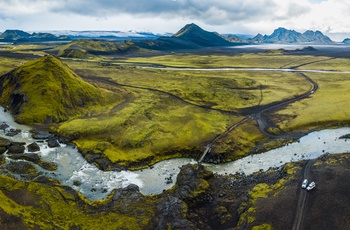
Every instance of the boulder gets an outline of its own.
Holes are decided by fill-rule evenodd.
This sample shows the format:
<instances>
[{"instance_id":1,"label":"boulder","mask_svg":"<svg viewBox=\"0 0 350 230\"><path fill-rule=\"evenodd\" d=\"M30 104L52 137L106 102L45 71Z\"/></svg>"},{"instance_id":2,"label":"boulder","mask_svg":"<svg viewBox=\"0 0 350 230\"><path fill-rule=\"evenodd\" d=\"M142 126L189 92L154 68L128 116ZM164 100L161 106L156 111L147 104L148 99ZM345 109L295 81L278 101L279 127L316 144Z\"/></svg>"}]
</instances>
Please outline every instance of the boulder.
<instances>
[{"instance_id":1,"label":"boulder","mask_svg":"<svg viewBox=\"0 0 350 230\"><path fill-rule=\"evenodd\" d=\"M33 143L27 146L28 152L35 152L40 151L40 149L39 145L35 142L33 142Z\"/></svg>"},{"instance_id":2,"label":"boulder","mask_svg":"<svg viewBox=\"0 0 350 230\"><path fill-rule=\"evenodd\" d=\"M36 164L38 164L41 160L41 158L36 154L31 153L27 154L12 154L8 157L15 160L24 160L32 162Z\"/></svg>"},{"instance_id":3,"label":"boulder","mask_svg":"<svg viewBox=\"0 0 350 230\"><path fill-rule=\"evenodd\" d=\"M6 152L7 150L7 148L5 147L0 147L0 154L2 154Z\"/></svg>"},{"instance_id":4,"label":"boulder","mask_svg":"<svg viewBox=\"0 0 350 230\"><path fill-rule=\"evenodd\" d=\"M6 149L10 146L11 142L11 141L8 140L8 139L0 137L0 147L5 147Z\"/></svg>"},{"instance_id":5,"label":"boulder","mask_svg":"<svg viewBox=\"0 0 350 230\"><path fill-rule=\"evenodd\" d=\"M11 172L14 173L22 175L27 174L34 174L38 173L35 167L35 166L28 162L22 161L18 161L20 162L10 162L10 163L6 165L6 169Z\"/></svg>"},{"instance_id":6,"label":"boulder","mask_svg":"<svg viewBox=\"0 0 350 230\"><path fill-rule=\"evenodd\" d=\"M9 129L11 130L7 131L5 135L8 136L12 137L22 132L21 131L20 129Z\"/></svg>"},{"instance_id":7,"label":"boulder","mask_svg":"<svg viewBox=\"0 0 350 230\"><path fill-rule=\"evenodd\" d=\"M190 230L194 229L192 223L184 217L187 215L187 205L183 201L176 197L172 196L166 198L161 202L157 205L157 224L154 229L179 229Z\"/></svg>"},{"instance_id":8,"label":"boulder","mask_svg":"<svg viewBox=\"0 0 350 230\"><path fill-rule=\"evenodd\" d=\"M36 131L32 131L32 137L35 139L49 139L54 137L54 135L46 131L40 131L34 130Z\"/></svg>"},{"instance_id":9,"label":"boulder","mask_svg":"<svg viewBox=\"0 0 350 230\"><path fill-rule=\"evenodd\" d=\"M9 147L8 150L8 154L23 154L25 151L25 143L16 142L12 142Z\"/></svg>"},{"instance_id":10,"label":"boulder","mask_svg":"<svg viewBox=\"0 0 350 230\"><path fill-rule=\"evenodd\" d=\"M57 139L53 138L50 139L46 142L48 142L48 146L51 148L59 147L60 145Z\"/></svg>"},{"instance_id":11,"label":"boulder","mask_svg":"<svg viewBox=\"0 0 350 230\"><path fill-rule=\"evenodd\" d=\"M8 126L4 121L0 126L0 130L4 130L8 128L9 128L9 124Z\"/></svg>"}]
</instances>

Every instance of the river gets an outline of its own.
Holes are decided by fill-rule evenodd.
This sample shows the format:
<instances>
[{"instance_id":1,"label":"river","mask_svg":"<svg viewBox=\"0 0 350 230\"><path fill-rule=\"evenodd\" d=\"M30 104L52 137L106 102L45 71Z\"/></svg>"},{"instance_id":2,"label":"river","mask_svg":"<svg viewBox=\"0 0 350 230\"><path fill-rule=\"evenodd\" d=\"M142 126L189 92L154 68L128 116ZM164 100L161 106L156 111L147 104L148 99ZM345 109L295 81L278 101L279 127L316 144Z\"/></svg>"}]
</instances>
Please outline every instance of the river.
<instances>
[{"instance_id":1,"label":"river","mask_svg":"<svg viewBox=\"0 0 350 230\"><path fill-rule=\"evenodd\" d=\"M90 200L96 200L105 199L113 189L125 187L130 184L135 184L139 186L141 193L146 195L151 194L159 194L170 188L174 185L181 166L189 163L196 164L197 160L184 158L167 160L158 163L149 168L137 171L123 171L119 172L109 171L101 171L95 166L87 162L78 151L76 147L63 144L57 148L49 148L46 142L38 142L41 150L38 154L46 161L53 162L58 165L57 171L47 171L39 167L37 167L43 175L60 180L63 185L67 185L80 192ZM228 174L243 173L248 175L258 171L265 171L272 167L279 167L288 162L317 158L325 153L345 153L350 151L350 142L345 139L338 139L343 135L350 133L350 127L323 130L321 131L313 132L303 137L297 142L289 144L283 147L259 154L246 157L236 161L217 165L211 164L204 164L207 168L215 173L223 175ZM31 128L26 126L15 123L10 113L6 112L0 106L0 123L4 122L12 128L22 129L21 133L13 137L6 137L4 131L0 131L0 136L16 141L25 142L29 144L34 142L29 132ZM14 161L8 158L6 152L5 154L7 163ZM8 174L9 172L3 169L2 173ZM13 175L18 178L20 175Z\"/></svg>"}]
</instances>

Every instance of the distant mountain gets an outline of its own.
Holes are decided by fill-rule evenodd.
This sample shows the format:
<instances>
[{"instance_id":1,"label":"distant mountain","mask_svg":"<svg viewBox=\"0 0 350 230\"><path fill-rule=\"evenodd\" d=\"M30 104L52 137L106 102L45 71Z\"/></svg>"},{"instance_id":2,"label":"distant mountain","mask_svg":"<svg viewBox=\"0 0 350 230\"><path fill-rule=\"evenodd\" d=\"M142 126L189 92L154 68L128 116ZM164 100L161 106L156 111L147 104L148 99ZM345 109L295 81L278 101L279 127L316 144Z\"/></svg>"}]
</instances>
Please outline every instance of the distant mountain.
<instances>
[{"instance_id":1,"label":"distant mountain","mask_svg":"<svg viewBox=\"0 0 350 230\"><path fill-rule=\"evenodd\" d=\"M329 38L329 37L325 35L321 32L317 30L318 31L313 31L309 30L303 33L303 35L310 41L315 43L324 44L330 44L334 42Z\"/></svg>"},{"instance_id":2,"label":"distant mountain","mask_svg":"<svg viewBox=\"0 0 350 230\"><path fill-rule=\"evenodd\" d=\"M135 43L144 48L158 50L168 50L191 49L196 49L206 47L228 46L232 46L242 44L241 41L237 42L231 42L227 40L221 35L215 32L209 32L203 29L196 24L192 23L193 24L188 24L182 28L176 33L172 37L167 37L163 36L155 40L151 41L146 41Z\"/></svg>"},{"instance_id":3,"label":"distant mountain","mask_svg":"<svg viewBox=\"0 0 350 230\"><path fill-rule=\"evenodd\" d=\"M152 33L148 32L143 32L129 31L125 32L119 31L61 31L39 32L35 32L31 34L20 30L7 30L0 35L0 42L29 42L52 41L68 40L89 39L94 39L117 40L123 41L129 39L141 40L148 39L156 39L160 37L160 35L156 35Z\"/></svg>"},{"instance_id":4,"label":"distant mountain","mask_svg":"<svg viewBox=\"0 0 350 230\"><path fill-rule=\"evenodd\" d=\"M222 36L227 40L231 42L249 42L247 41L255 36L243 34L223 34Z\"/></svg>"},{"instance_id":5,"label":"distant mountain","mask_svg":"<svg viewBox=\"0 0 350 230\"><path fill-rule=\"evenodd\" d=\"M204 30L195 24L193 22L192 24L188 24L185 26L172 36L172 37L191 42L195 44L203 47L224 46L228 46L233 45L232 43L226 40L220 35L217 33L213 32L209 32Z\"/></svg>"},{"instance_id":6,"label":"distant mountain","mask_svg":"<svg viewBox=\"0 0 350 230\"><path fill-rule=\"evenodd\" d=\"M55 35L48 33L36 33L30 34L21 30L7 30L1 34L0 37L0 41L7 42L27 42L46 41L55 41L61 39L61 38L55 36Z\"/></svg>"},{"instance_id":7,"label":"distant mountain","mask_svg":"<svg viewBox=\"0 0 350 230\"><path fill-rule=\"evenodd\" d=\"M347 38L343 40L342 43L346 44L350 44L350 38Z\"/></svg>"},{"instance_id":8,"label":"distant mountain","mask_svg":"<svg viewBox=\"0 0 350 230\"><path fill-rule=\"evenodd\" d=\"M30 34L21 30L7 30L0 35L0 40L7 41L13 41L21 39L28 38L30 37Z\"/></svg>"},{"instance_id":9,"label":"distant mountain","mask_svg":"<svg viewBox=\"0 0 350 230\"><path fill-rule=\"evenodd\" d=\"M49 31L50 33L55 35L56 36L64 36L69 37L70 40L87 39L104 39L117 40L134 39L138 40L139 39L156 39L160 37L160 35L157 35L150 32L125 31L97 31L93 30L87 31L73 31L68 30L64 31Z\"/></svg>"},{"instance_id":10,"label":"distant mountain","mask_svg":"<svg viewBox=\"0 0 350 230\"><path fill-rule=\"evenodd\" d=\"M105 98L109 98L111 93L108 93L84 81L66 65L59 59L53 56L48 55L41 58L31 61L0 77L0 104L11 110L15 116L17 121L28 124L49 122L57 122L65 120L72 116L78 115L88 111L90 106L96 106L102 103Z\"/></svg>"},{"instance_id":11,"label":"distant mountain","mask_svg":"<svg viewBox=\"0 0 350 230\"><path fill-rule=\"evenodd\" d=\"M284 28L281 27L277 29L270 35L266 35L262 36L263 35L259 34L250 40L251 42L258 43L277 43L282 44L303 43L324 44L330 44L334 42L327 36L323 34L319 31L313 31L309 30L305 32L302 34L294 30L288 30Z\"/></svg>"}]
</instances>

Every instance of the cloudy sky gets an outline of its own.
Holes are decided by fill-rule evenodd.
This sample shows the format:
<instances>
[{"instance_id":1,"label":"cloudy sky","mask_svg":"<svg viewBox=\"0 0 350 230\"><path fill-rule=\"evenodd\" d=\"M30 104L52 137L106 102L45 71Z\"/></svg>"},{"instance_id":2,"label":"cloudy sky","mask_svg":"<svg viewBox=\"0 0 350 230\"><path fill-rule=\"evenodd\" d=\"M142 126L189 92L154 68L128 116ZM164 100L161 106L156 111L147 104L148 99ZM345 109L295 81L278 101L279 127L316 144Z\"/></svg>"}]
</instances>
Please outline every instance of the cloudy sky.
<instances>
[{"instance_id":1,"label":"cloudy sky","mask_svg":"<svg viewBox=\"0 0 350 230\"><path fill-rule=\"evenodd\" d=\"M282 27L303 32L308 29L319 30L328 35L335 40L341 40L345 37L350 37L350 4L345 0L0 0L0 32L9 29L19 29L27 31L74 30L118 30L125 31L129 30L148 31L159 33L169 32L174 33L186 24L194 22L206 30L222 33L261 34L271 34L275 28Z\"/></svg>"}]
</instances>

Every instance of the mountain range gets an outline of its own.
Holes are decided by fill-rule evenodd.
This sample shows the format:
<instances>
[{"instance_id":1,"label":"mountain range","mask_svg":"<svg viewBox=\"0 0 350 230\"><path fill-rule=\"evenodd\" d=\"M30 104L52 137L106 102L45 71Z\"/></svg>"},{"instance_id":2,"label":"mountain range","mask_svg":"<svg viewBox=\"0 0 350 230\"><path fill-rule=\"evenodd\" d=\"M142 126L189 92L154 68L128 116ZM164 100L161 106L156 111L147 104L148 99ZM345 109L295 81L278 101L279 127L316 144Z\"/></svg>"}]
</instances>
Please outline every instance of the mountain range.
<instances>
[{"instance_id":1,"label":"mountain range","mask_svg":"<svg viewBox=\"0 0 350 230\"><path fill-rule=\"evenodd\" d=\"M162 36L147 32L127 31L129 32L113 31L53 31L50 33L45 33L39 32L31 34L20 30L7 30L0 35L0 42L30 42L53 41L73 41L79 39L93 39L119 41L132 40L132 43L140 48L155 50L163 50L196 49L206 47L231 46L249 44L305 44L303 43L325 45L334 43L330 38L319 31L315 31L309 30L303 33L281 27L273 31L272 35L265 35L259 34L252 38L246 35L234 35L230 34L222 35L218 33L206 31L194 23L186 25L173 35L166 34ZM342 43L349 44L349 39L345 39Z\"/></svg>"},{"instance_id":2,"label":"mountain range","mask_svg":"<svg viewBox=\"0 0 350 230\"><path fill-rule=\"evenodd\" d=\"M334 43L330 38L319 31L313 31L309 30L303 33L298 32L294 30L289 30L281 27L277 29L270 35L264 35L264 36L260 34L256 35L254 38L250 39L251 42L256 43L273 43L281 44L302 43L323 44L330 44Z\"/></svg>"}]
</instances>

